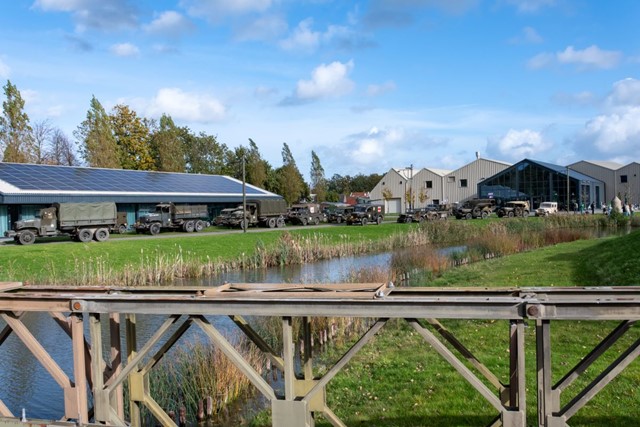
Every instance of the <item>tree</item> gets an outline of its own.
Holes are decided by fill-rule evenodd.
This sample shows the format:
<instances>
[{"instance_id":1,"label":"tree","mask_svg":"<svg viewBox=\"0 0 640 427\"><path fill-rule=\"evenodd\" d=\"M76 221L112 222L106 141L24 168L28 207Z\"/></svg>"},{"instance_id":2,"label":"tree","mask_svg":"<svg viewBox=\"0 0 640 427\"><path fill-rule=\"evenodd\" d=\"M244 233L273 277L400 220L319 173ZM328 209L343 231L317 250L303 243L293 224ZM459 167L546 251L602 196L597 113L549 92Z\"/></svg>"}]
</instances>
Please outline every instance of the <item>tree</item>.
<instances>
[{"instance_id":1,"label":"tree","mask_svg":"<svg viewBox=\"0 0 640 427\"><path fill-rule=\"evenodd\" d=\"M186 171L190 173L217 174L224 174L229 169L226 161L229 157L229 150L225 144L218 143L216 137L202 132L196 136L186 127L181 129L183 145L185 153Z\"/></svg>"},{"instance_id":2,"label":"tree","mask_svg":"<svg viewBox=\"0 0 640 427\"><path fill-rule=\"evenodd\" d=\"M122 168L136 170L155 170L155 163L151 154L150 139L150 133L148 128L141 118L137 116L136 112L132 110L126 105L119 104L114 107L110 116L111 124L118 149L120 157L120 164Z\"/></svg>"},{"instance_id":3,"label":"tree","mask_svg":"<svg viewBox=\"0 0 640 427\"><path fill-rule=\"evenodd\" d=\"M246 178L249 183L261 188L265 188L271 168L271 166L267 161L263 159L255 142L249 137L249 148L246 153L246 172L247 170Z\"/></svg>"},{"instance_id":4,"label":"tree","mask_svg":"<svg viewBox=\"0 0 640 427\"><path fill-rule=\"evenodd\" d=\"M50 164L70 166L78 166L79 162L74 149L72 141L59 129L54 128L50 143L48 159Z\"/></svg>"},{"instance_id":5,"label":"tree","mask_svg":"<svg viewBox=\"0 0 640 427\"><path fill-rule=\"evenodd\" d=\"M182 138L183 134L175 124L170 116L163 114L159 122L159 126L151 135L150 142L151 154L155 162L155 169L159 171L174 172L184 172L186 167L185 156L185 144Z\"/></svg>"},{"instance_id":6,"label":"tree","mask_svg":"<svg viewBox=\"0 0 640 427\"><path fill-rule=\"evenodd\" d=\"M23 163L27 163L34 160L33 146L33 136L28 115L23 111L25 103L17 87L8 80L4 88L4 92L6 99L3 103L3 115L0 119L0 147L3 153L3 161L8 162Z\"/></svg>"},{"instance_id":7,"label":"tree","mask_svg":"<svg viewBox=\"0 0 640 427\"><path fill-rule=\"evenodd\" d=\"M312 159L310 175L311 179L311 191L316 194L316 202L322 202L326 200L327 192L327 184L324 173L324 170L316 153L312 149L311 156L312 154Z\"/></svg>"},{"instance_id":8,"label":"tree","mask_svg":"<svg viewBox=\"0 0 640 427\"><path fill-rule=\"evenodd\" d=\"M34 123L33 128L33 137L34 157L33 162L37 164L48 164L49 162L48 144L49 144L53 135L54 128L53 128L48 120L45 120Z\"/></svg>"},{"instance_id":9,"label":"tree","mask_svg":"<svg viewBox=\"0 0 640 427\"><path fill-rule=\"evenodd\" d=\"M286 201L290 204L295 203L308 196L309 192L308 188L302 176L297 167L292 154L287 144L284 142L282 152L283 166L276 171L278 193L283 196Z\"/></svg>"},{"instance_id":10,"label":"tree","mask_svg":"<svg viewBox=\"0 0 640 427\"><path fill-rule=\"evenodd\" d=\"M98 100L93 96L90 102L90 109L88 110L86 119L82 122L74 132L74 136L76 139L80 148L81 155L89 166L93 167L112 168L121 168L121 166L118 146L112 130L110 118Z\"/></svg>"}]
</instances>

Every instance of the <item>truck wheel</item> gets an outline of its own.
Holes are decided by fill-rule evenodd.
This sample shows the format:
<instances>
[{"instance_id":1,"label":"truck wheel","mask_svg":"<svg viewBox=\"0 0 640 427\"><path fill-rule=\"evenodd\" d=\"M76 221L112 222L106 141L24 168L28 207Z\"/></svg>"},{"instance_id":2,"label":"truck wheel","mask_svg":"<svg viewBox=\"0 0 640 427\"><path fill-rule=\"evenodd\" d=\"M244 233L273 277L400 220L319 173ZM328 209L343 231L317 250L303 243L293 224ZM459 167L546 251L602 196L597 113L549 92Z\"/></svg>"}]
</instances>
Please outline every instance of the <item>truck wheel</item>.
<instances>
[{"instance_id":1,"label":"truck wheel","mask_svg":"<svg viewBox=\"0 0 640 427\"><path fill-rule=\"evenodd\" d=\"M488 212L484 211L481 212L481 217L482 219L486 219L488 216L489 215Z\"/></svg>"},{"instance_id":2,"label":"truck wheel","mask_svg":"<svg viewBox=\"0 0 640 427\"><path fill-rule=\"evenodd\" d=\"M77 235L78 241L85 243L89 242L92 240L94 232L92 229L88 229L84 228L86 229L81 229L79 230Z\"/></svg>"},{"instance_id":3,"label":"truck wheel","mask_svg":"<svg viewBox=\"0 0 640 427\"><path fill-rule=\"evenodd\" d=\"M194 231L197 232L201 232L205 227L205 225L203 221L201 220L197 220L194 225Z\"/></svg>"},{"instance_id":4,"label":"truck wheel","mask_svg":"<svg viewBox=\"0 0 640 427\"><path fill-rule=\"evenodd\" d=\"M27 230L21 232L16 240L19 244L24 245L26 245L34 243L36 239L35 233L31 231Z\"/></svg>"},{"instance_id":5,"label":"truck wheel","mask_svg":"<svg viewBox=\"0 0 640 427\"><path fill-rule=\"evenodd\" d=\"M276 226L279 228L285 227L285 222L284 218L278 218L276 222Z\"/></svg>"},{"instance_id":6,"label":"truck wheel","mask_svg":"<svg viewBox=\"0 0 640 427\"><path fill-rule=\"evenodd\" d=\"M247 229L249 224L247 219L245 219L241 221L240 224L239 223L241 229L243 230Z\"/></svg>"},{"instance_id":7,"label":"truck wheel","mask_svg":"<svg viewBox=\"0 0 640 427\"><path fill-rule=\"evenodd\" d=\"M321 220L317 217L316 216L313 220L313 224L315 225L319 225L320 221Z\"/></svg>"},{"instance_id":8,"label":"truck wheel","mask_svg":"<svg viewBox=\"0 0 640 427\"><path fill-rule=\"evenodd\" d=\"M528 212L530 211L524 210L523 213L523 218L528 218L530 213Z\"/></svg>"},{"instance_id":9,"label":"truck wheel","mask_svg":"<svg viewBox=\"0 0 640 427\"><path fill-rule=\"evenodd\" d=\"M127 227L124 225L120 225L118 228L118 233L121 234L125 234L127 230Z\"/></svg>"},{"instance_id":10,"label":"truck wheel","mask_svg":"<svg viewBox=\"0 0 640 427\"><path fill-rule=\"evenodd\" d=\"M100 228L95 231L93 238L98 242L102 242L105 241L109 239L109 230L106 228Z\"/></svg>"},{"instance_id":11,"label":"truck wheel","mask_svg":"<svg viewBox=\"0 0 640 427\"><path fill-rule=\"evenodd\" d=\"M301 218L301 223L304 227L305 226L308 224L307 218Z\"/></svg>"},{"instance_id":12,"label":"truck wheel","mask_svg":"<svg viewBox=\"0 0 640 427\"><path fill-rule=\"evenodd\" d=\"M276 218L269 218L267 222L267 226L270 228L275 228L277 226L277 222Z\"/></svg>"},{"instance_id":13,"label":"truck wheel","mask_svg":"<svg viewBox=\"0 0 640 427\"><path fill-rule=\"evenodd\" d=\"M363 218L361 222L362 226L366 226L368 224L368 220L367 218Z\"/></svg>"},{"instance_id":14,"label":"truck wheel","mask_svg":"<svg viewBox=\"0 0 640 427\"><path fill-rule=\"evenodd\" d=\"M159 223L154 223L149 226L149 233L152 235L156 235L160 233L161 229L161 227Z\"/></svg>"},{"instance_id":15,"label":"truck wheel","mask_svg":"<svg viewBox=\"0 0 640 427\"><path fill-rule=\"evenodd\" d=\"M515 217L514 216L514 212L513 211L509 211L508 213L508 217L511 218Z\"/></svg>"},{"instance_id":16,"label":"truck wheel","mask_svg":"<svg viewBox=\"0 0 640 427\"><path fill-rule=\"evenodd\" d=\"M471 214L470 212L465 215L465 219L470 220L473 218L472 212Z\"/></svg>"},{"instance_id":17,"label":"truck wheel","mask_svg":"<svg viewBox=\"0 0 640 427\"><path fill-rule=\"evenodd\" d=\"M383 218L379 216L376 221L377 225L380 225L381 224L383 219L381 219Z\"/></svg>"},{"instance_id":18,"label":"truck wheel","mask_svg":"<svg viewBox=\"0 0 640 427\"><path fill-rule=\"evenodd\" d=\"M336 223L340 224L341 222L342 224L342 217L340 216L339 215L336 219Z\"/></svg>"},{"instance_id":19,"label":"truck wheel","mask_svg":"<svg viewBox=\"0 0 640 427\"><path fill-rule=\"evenodd\" d=\"M195 226L193 221L188 221L184 223L183 228L184 231L189 233L194 231L195 227Z\"/></svg>"}]
</instances>

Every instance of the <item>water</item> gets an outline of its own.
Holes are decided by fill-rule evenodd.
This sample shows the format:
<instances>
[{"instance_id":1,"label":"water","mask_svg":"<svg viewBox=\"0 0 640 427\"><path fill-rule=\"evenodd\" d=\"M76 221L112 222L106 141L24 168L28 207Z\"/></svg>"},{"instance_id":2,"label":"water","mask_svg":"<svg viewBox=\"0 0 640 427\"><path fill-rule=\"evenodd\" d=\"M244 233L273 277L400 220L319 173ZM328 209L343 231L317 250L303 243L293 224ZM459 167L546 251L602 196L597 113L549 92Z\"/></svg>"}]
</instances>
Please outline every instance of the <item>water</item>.
<instances>
[{"instance_id":1,"label":"water","mask_svg":"<svg viewBox=\"0 0 640 427\"><path fill-rule=\"evenodd\" d=\"M64 396L61 388L28 350L17 336L13 332L0 347L0 398L15 416L20 416L24 407L27 418L52 419L60 418L64 411ZM345 280L352 271L362 268L373 267L388 267L391 257L390 253L333 259L300 266L291 266L260 270L228 272L205 280L189 281L183 284L216 286L226 282L243 283L301 283L340 282ZM69 378L73 378L73 362L70 337L45 313L28 313L21 319L31 332L53 358ZM141 347L166 318L161 316L139 315L137 319L138 342ZM208 318L221 332L229 334L236 327L227 316L217 316ZM195 340L204 337L199 328L191 328L181 340ZM109 347L106 341L108 334L104 333L103 352L107 356ZM102 316L103 331L108 331L108 316ZM0 330L7 325L0 319ZM124 330L124 318L122 321L122 330ZM88 329L84 332L88 337Z\"/></svg>"}]
</instances>

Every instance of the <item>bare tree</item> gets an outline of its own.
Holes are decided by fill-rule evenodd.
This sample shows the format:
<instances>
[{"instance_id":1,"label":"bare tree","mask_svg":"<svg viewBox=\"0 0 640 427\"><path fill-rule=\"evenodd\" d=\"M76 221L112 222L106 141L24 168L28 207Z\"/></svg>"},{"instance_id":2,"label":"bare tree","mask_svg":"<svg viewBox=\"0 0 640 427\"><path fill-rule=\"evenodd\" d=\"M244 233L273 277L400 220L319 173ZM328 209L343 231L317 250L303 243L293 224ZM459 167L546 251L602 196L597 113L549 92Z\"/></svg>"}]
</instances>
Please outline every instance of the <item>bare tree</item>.
<instances>
[{"instance_id":1,"label":"bare tree","mask_svg":"<svg viewBox=\"0 0 640 427\"><path fill-rule=\"evenodd\" d=\"M37 164L49 164L48 147L51 141L53 135L54 129L48 120L37 121L32 127L33 131L32 133L33 137L33 162Z\"/></svg>"},{"instance_id":2,"label":"bare tree","mask_svg":"<svg viewBox=\"0 0 640 427\"><path fill-rule=\"evenodd\" d=\"M61 129L55 127L50 141L49 150L49 154L50 164L70 166L78 166L80 163L76 154L73 143Z\"/></svg>"}]
</instances>

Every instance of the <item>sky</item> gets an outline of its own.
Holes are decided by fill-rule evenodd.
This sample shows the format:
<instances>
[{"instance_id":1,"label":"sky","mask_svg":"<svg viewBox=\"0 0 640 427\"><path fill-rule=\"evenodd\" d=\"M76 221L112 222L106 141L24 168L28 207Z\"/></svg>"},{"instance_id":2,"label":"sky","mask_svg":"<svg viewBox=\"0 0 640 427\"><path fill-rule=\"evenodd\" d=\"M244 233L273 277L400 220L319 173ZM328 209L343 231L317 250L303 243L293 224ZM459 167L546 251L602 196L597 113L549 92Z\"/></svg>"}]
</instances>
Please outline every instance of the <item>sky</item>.
<instances>
[{"instance_id":1,"label":"sky","mask_svg":"<svg viewBox=\"0 0 640 427\"><path fill-rule=\"evenodd\" d=\"M156 118L168 113L177 125L214 135L231 149L254 139L264 157L274 167L282 166L282 145L287 142L301 172L308 180L312 150L318 155L327 176L384 173L391 168L455 169L474 160L476 156L514 163L526 158L563 165L582 160L615 161L624 164L640 160L640 6L638 0L362 0L10 0L0 5L0 82L12 81L26 101L25 109L32 123L47 120L73 138L73 132L86 117L92 95L109 111L117 104L127 104L141 117Z\"/></svg>"}]
</instances>

